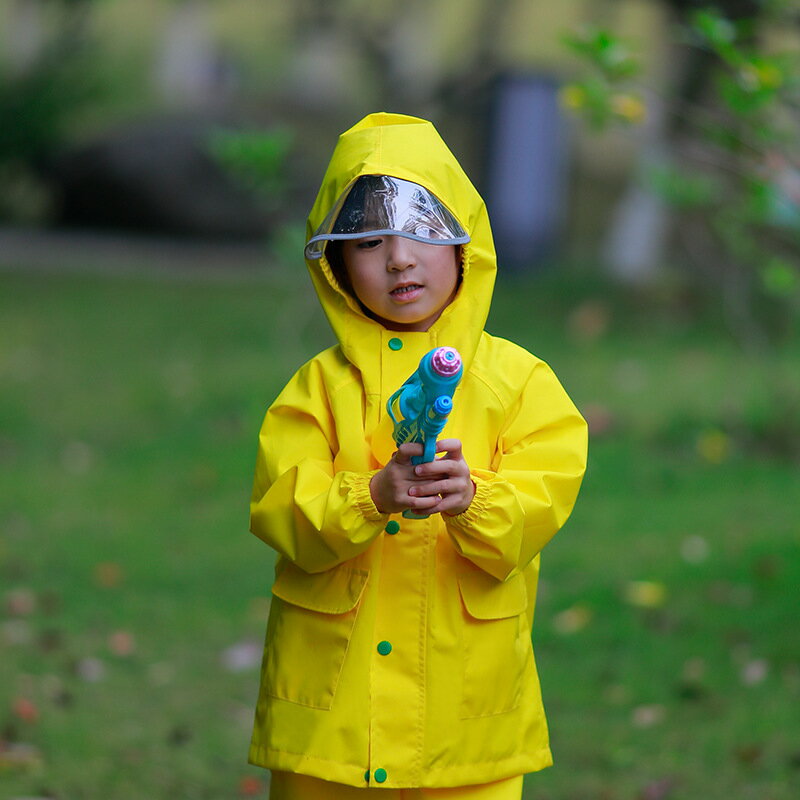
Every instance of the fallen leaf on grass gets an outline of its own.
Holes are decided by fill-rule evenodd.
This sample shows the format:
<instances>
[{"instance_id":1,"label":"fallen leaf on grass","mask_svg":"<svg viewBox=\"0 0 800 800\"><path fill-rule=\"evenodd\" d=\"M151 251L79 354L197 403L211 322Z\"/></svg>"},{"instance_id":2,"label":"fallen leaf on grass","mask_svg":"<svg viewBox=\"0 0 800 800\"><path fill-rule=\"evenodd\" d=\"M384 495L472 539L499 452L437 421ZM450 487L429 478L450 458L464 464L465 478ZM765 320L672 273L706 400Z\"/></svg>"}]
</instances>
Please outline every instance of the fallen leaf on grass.
<instances>
[{"instance_id":1,"label":"fallen leaf on grass","mask_svg":"<svg viewBox=\"0 0 800 800\"><path fill-rule=\"evenodd\" d=\"M39 598L40 607L45 614L56 614L61 610L62 604L62 599L59 592L52 590L47 590L40 593Z\"/></svg>"},{"instance_id":2,"label":"fallen leaf on grass","mask_svg":"<svg viewBox=\"0 0 800 800\"><path fill-rule=\"evenodd\" d=\"M593 342L603 337L609 330L611 318L611 311L607 304L598 300L589 300L582 303L570 312L567 318L567 326L570 333L576 340L586 342Z\"/></svg>"},{"instance_id":3,"label":"fallen leaf on grass","mask_svg":"<svg viewBox=\"0 0 800 800\"><path fill-rule=\"evenodd\" d=\"M769 670L769 663L764 659L756 659L747 662L743 667L740 674L742 683L747 686L753 686L762 683L767 677Z\"/></svg>"},{"instance_id":4,"label":"fallen leaf on grass","mask_svg":"<svg viewBox=\"0 0 800 800\"><path fill-rule=\"evenodd\" d=\"M13 771L34 771L42 766L42 757L40 751L32 745L23 743L12 743L0 741L0 774Z\"/></svg>"},{"instance_id":5,"label":"fallen leaf on grass","mask_svg":"<svg viewBox=\"0 0 800 800\"><path fill-rule=\"evenodd\" d=\"M651 782L644 787L639 794L639 800L666 800L670 795L675 785L674 779L670 778L663 778Z\"/></svg>"},{"instance_id":6,"label":"fallen leaf on grass","mask_svg":"<svg viewBox=\"0 0 800 800\"><path fill-rule=\"evenodd\" d=\"M223 651L221 655L221 660L224 667L231 672L240 672L255 668L260 665L262 656L262 646L254 640L244 640L235 644Z\"/></svg>"},{"instance_id":7,"label":"fallen leaf on grass","mask_svg":"<svg viewBox=\"0 0 800 800\"><path fill-rule=\"evenodd\" d=\"M690 702L698 702L707 697L708 693L707 687L703 683L680 680L676 687L676 694L682 700Z\"/></svg>"},{"instance_id":8,"label":"fallen leaf on grass","mask_svg":"<svg viewBox=\"0 0 800 800\"><path fill-rule=\"evenodd\" d=\"M758 743L749 743L735 747L734 754L736 760L743 764L750 765L756 764L761 758L763 754L763 746Z\"/></svg>"},{"instance_id":9,"label":"fallen leaf on grass","mask_svg":"<svg viewBox=\"0 0 800 800\"><path fill-rule=\"evenodd\" d=\"M590 435L595 437L604 435L612 432L615 426L616 422L615 416L611 410L605 406L596 403L592 404L590 403L582 407L582 412L587 422Z\"/></svg>"},{"instance_id":10,"label":"fallen leaf on grass","mask_svg":"<svg viewBox=\"0 0 800 800\"><path fill-rule=\"evenodd\" d=\"M617 363L614 372L615 383L624 391L629 394L639 394L648 386L648 376L647 365L638 359L626 359Z\"/></svg>"},{"instance_id":11,"label":"fallen leaf on grass","mask_svg":"<svg viewBox=\"0 0 800 800\"><path fill-rule=\"evenodd\" d=\"M784 564L780 556L770 555L759 558L750 565L754 576L761 581L767 582L772 581L779 577L783 571Z\"/></svg>"},{"instance_id":12,"label":"fallen leaf on grass","mask_svg":"<svg viewBox=\"0 0 800 800\"><path fill-rule=\"evenodd\" d=\"M119 564L112 562L100 562L95 565L94 570L94 579L96 584L102 588L110 589L119 587L123 579L123 571Z\"/></svg>"},{"instance_id":13,"label":"fallen leaf on grass","mask_svg":"<svg viewBox=\"0 0 800 800\"><path fill-rule=\"evenodd\" d=\"M178 725L167 734L167 743L175 747L180 747L187 743L192 737L192 733L190 729L185 726Z\"/></svg>"},{"instance_id":14,"label":"fallen leaf on grass","mask_svg":"<svg viewBox=\"0 0 800 800\"><path fill-rule=\"evenodd\" d=\"M659 704L651 704L649 705L642 705L633 709L632 716L632 723L634 727L643 729L653 727L663 722L666 716L666 710L664 706Z\"/></svg>"},{"instance_id":15,"label":"fallen leaf on grass","mask_svg":"<svg viewBox=\"0 0 800 800\"><path fill-rule=\"evenodd\" d=\"M659 582L649 581L629 581L625 588L625 598L628 603L634 606L642 608L657 608L663 606L666 601L667 595L667 591L665 585Z\"/></svg>"},{"instance_id":16,"label":"fallen leaf on grass","mask_svg":"<svg viewBox=\"0 0 800 800\"><path fill-rule=\"evenodd\" d=\"M51 653L60 650L63 646L63 635L60 630L53 628L49 628L42 631L38 638L38 644L40 649L45 653Z\"/></svg>"},{"instance_id":17,"label":"fallen leaf on grass","mask_svg":"<svg viewBox=\"0 0 800 800\"><path fill-rule=\"evenodd\" d=\"M613 705L622 705L628 703L630 696L630 692L627 687L621 684L612 684L605 687L603 694L604 699L609 703Z\"/></svg>"},{"instance_id":18,"label":"fallen leaf on grass","mask_svg":"<svg viewBox=\"0 0 800 800\"><path fill-rule=\"evenodd\" d=\"M49 700L55 705L61 707L68 707L72 704L74 699L72 694L66 687L61 677L57 675L51 674L43 676L42 681L42 689Z\"/></svg>"},{"instance_id":19,"label":"fallen leaf on grass","mask_svg":"<svg viewBox=\"0 0 800 800\"><path fill-rule=\"evenodd\" d=\"M704 659L697 657L689 659L683 664L682 673L682 678L686 680L695 681L699 681L703 679L706 673L706 663Z\"/></svg>"},{"instance_id":20,"label":"fallen leaf on grass","mask_svg":"<svg viewBox=\"0 0 800 800\"><path fill-rule=\"evenodd\" d=\"M707 591L710 601L720 605L726 605L741 608L746 608L752 605L753 601L753 592L752 587L744 584L733 584L724 580L718 580L710 584Z\"/></svg>"},{"instance_id":21,"label":"fallen leaf on grass","mask_svg":"<svg viewBox=\"0 0 800 800\"><path fill-rule=\"evenodd\" d=\"M715 429L711 429L701 433L698 437L696 443L696 448L699 455L707 462L714 465L720 465L729 458L731 450L731 441L729 436L721 430Z\"/></svg>"},{"instance_id":22,"label":"fallen leaf on grass","mask_svg":"<svg viewBox=\"0 0 800 800\"><path fill-rule=\"evenodd\" d=\"M153 685L158 686L162 686L168 684L174 679L175 673L175 669L173 665L167 662L155 662L148 669L148 678Z\"/></svg>"},{"instance_id":23,"label":"fallen leaf on grass","mask_svg":"<svg viewBox=\"0 0 800 800\"><path fill-rule=\"evenodd\" d=\"M34 702L27 698L19 697L12 702L12 711L16 717L26 723L35 724L39 718L39 712L38 708Z\"/></svg>"},{"instance_id":24,"label":"fallen leaf on grass","mask_svg":"<svg viewBox=\"0 0 800 800\"><path fill-rule=\"evenodd\" d=\"M106 672L106 668L104 662L97 658L89 657L78 661L75 668L77 674L83 681L91 683L98 682L104 679Z\"/></svg>"},{"instance_id":25,"label":"fallen leaf on grass","mask_svg":"<svg viewBox=\"0 0 800 800\"><path fill-rule=\"evenodd\" d=\"M708 693L708 689L705 683L706 666L705 661L701 658L693 658L685 661L676 689L677 694L681 699L689 701L698 701L704 698Z\"/></svg>"},{"instance_id":26,"label":"fallen leaf on grass","mask_svg":"<svg viewBox=\"0 0 800 800\"><path fill-rule=\"evenodd\" d=\"M10 646L16 646L29 644L33 637L31 628L28 622L22 619L16 619L5 621L0 629L0 640L4 644Z\"/></svg>"},{"instance_id":27,"label":"fallen leaf on grass","mask_svg":"<svg viewBox=\"0 0 800 800\"><path fill-rule=\"evenodd\" d=\"M710 549L707 540L701 536L697 535L693 535L684 539L680 549L681 555L686 562L690 564L699 564L707 560Z\"/></svg>"},{"instance_id":28,"label":"fallen leaf on grass","mask_svg":"<svg viewBox=\"0 0 800 800\"><path fill-rule=\"evenodd\" d=\"M573 634L585 628L592 618L592 610L582 605L575 605L556 614L553 619L553 625L556 631L563 635L568 635Z\"/></svg>"},{"instance_id":29,"label":"fallen leaf on grass","mask_svg":"<svg viewBox=\"0 0 800 800\"><path fill-rule=\"evenodd\" d=\"M108 644L109 648L114 655L122 657L126 657L132 655L135 651L136 647L133 635L129 631L119 630L112 633L108 638Z\"/></svg>"},{"instance_id":30,"label":"fallen leaf on grass","mask_svg":"<svg viewBox=\"0 0 800 800\"><path fill-rule=\"evenodd\" d=\"M20 588L6 592L5 599L5 606L9 615L14 616L28 616L34 613L36 609L36 599L35 595L31 590L24 588Z\"/></svg>"},{"instance_id":31,"label":"fallen leaf on grass","mask_svg":"<svg viewBox=\"0 0 800 800\"><path fill-rule=\"evenodd\" d=\"M245 776L240 779L238 788L240 796L249 797L256 796L262 794L266 788L262 780L252 776Z\"/></svg>"}]
</instances>

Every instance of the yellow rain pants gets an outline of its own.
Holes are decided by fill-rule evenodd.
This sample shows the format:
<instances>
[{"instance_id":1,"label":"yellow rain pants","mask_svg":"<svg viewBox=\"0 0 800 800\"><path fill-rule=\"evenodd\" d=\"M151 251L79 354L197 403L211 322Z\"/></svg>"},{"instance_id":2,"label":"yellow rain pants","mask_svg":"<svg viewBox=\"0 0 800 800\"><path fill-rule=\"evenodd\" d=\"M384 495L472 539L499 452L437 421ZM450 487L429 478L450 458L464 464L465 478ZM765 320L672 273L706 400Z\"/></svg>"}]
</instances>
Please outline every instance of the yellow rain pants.
<instances>
[{"instance_id":1,"label":"yellow rain pants","mask_svg":"<svg viewBox=\"0 0 800 800\"><path fill-rule=\"evenodd\" d=\"M523 776L518 776L494 782L472 786L443 788L416 788L396 789L358 788L342 784L334 783L304 775L275 771L272 774L270 800L368 800L375 798L386 800L520 800L522 794Z\"/></svg>"}]
</instances>

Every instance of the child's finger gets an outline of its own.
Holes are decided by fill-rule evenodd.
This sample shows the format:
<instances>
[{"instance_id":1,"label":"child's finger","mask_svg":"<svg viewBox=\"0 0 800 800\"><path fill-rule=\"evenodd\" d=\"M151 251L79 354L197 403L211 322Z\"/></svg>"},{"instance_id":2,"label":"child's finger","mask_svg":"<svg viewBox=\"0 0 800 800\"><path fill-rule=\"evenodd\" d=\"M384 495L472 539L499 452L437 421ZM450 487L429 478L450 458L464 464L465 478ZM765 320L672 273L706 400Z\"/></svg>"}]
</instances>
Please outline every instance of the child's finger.
<instances>
[{"instance_id":1,"label":"child's finger","mask_svg":"<svg viewBox=\"0 0 800 800\"><path fill-rule=\"evenodd\" d=\"M451 479L447 479L433 482L416 484L408 490L410 495L418 497L444 495L459 491L464 488L463 484Z\"/></svg>"},{"instance_id":2,"label":"child's finger","mask_svg":"<svg viewBox=\"0 0 800 800\"><path fill-rule=\"evenodd\" d=\"M449 512L453 511L457 514L463 510L461 499L456 495L452 495L442 499L441 503L437 509L437 511L445 514L449 514Z\"/></svg>"},{"instance_id":3,"label":"child's finger","mask_svg":"<svg viewBox=\"0 0 800 800\"><path fill-rule=\"evenodd\" d=\"M469 472L468 468L463 460L452 460L448 457L444 457L433 461L418 465L414 469L414 473L419 479L432 478L436 478L445 475L449 475L453 476L460 475L466 476Z\"/></svg>"},{"instance_id":4,"label":"child's finger","mask_svg":"<svg viewBox=\"0 0 800 800\"><path fill-rule=\"evenodd\" d=\"M416 456L421 456L423 453L423 448L421 444L417 443L406 443L399 446L397 450L393 455L393 458L396 463L403 465L407 465L411 464L411 459Z\"/></svg>"},{"instance_id":5,"label":"child's finger","mask_svg":"<svg viewBox=\"0 0 800 800\"><path fill-rule=\"evenodd\" d=\"M446 452L445 458L450 459L459 459L463 458L462 451L462 445L461 440L454 438L447 439L437 440L436 453Z\"/></svg>"},{"instance_id":6,"label":"child's finger","mask_svg":"<svg viewBox=\"0 0 800 800\"><path fill-rule=\"evenodd\" d=\"M442 498L437 494L433 495L419 496L409 496L408 501L409 499L408 507L413 510L418 511L428 511L436 507L442 502Z\"/></svg>"}]
</instances>

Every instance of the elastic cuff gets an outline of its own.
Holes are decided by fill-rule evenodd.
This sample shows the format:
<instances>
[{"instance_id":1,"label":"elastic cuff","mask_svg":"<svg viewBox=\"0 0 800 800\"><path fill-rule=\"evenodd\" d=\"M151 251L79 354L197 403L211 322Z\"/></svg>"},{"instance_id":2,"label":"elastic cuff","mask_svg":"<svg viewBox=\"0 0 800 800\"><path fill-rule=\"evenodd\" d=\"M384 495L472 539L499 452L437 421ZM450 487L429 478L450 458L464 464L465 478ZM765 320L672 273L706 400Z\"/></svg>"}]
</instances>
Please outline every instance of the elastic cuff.
<instances>
[{"instance_id":1,"label":"elastic cuff","mask_svg":"<svg viewBox=\"0 0 800 800\"><path fill-rule=\"evenodd\" d=\"M390 516L379 511L375 505L370 492L370 484L372 477L380 470L374 470L366 473L351 473L343 479L342 484L348 491L349 498L355 508L369 521L382 521Z\"/></svg>"},{"instance_id":2,"label":"elastic cuff","mask_svg":"<svg viewBox=\"0 0 800 800\"><path fill-rule=\"evenodd\" d=\"M470 504L467 509L459 514L448 518L448 520L454 522L461 527L470 527L480 519L489 506L489 502L492 490L491 489L491 481L476 471L471 471L470 476L475 488L475 494Z\"/></svg>"}]
</instances>

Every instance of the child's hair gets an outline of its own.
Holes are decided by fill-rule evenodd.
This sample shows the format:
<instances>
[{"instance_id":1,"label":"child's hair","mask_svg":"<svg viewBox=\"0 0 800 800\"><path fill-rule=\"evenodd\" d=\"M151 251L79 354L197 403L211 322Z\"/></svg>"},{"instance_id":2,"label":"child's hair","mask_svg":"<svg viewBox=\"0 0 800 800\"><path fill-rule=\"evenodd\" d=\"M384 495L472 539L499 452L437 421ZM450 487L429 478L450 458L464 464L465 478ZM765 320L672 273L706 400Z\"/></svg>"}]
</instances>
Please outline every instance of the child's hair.
<instances>
[{"instance_id":1,"label":"child's hair","mask_svg":"<svg viewBox=\"0 0 800 800\"><path fill-rule=\"evenodd\" d=\"M324 251L325 257L340 288L351 297L358 300L352 287L343 257L343 242L340 240L327 241Z\"/></svg>"}]
</instances>

